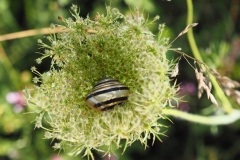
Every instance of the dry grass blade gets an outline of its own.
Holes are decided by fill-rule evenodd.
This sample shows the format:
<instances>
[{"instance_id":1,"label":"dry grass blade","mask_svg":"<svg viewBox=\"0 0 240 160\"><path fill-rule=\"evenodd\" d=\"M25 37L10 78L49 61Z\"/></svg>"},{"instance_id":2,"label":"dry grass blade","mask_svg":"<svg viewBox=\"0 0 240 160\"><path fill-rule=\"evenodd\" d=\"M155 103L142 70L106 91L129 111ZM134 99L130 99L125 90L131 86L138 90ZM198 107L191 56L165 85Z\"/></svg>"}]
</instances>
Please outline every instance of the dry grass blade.
<instances>
[{"instance_id":1,"label":"dry grass blade","mask_svg":"<svg viewBox=\"0 0 240 160\"><path fill-rule=\"evenodd\" d=\"M0 41L12 40L13 39L22 38L26 37L33 36L41 34L49 34L63 32L68 32L68 30L65 30L61 27L56 27L55 29L49 28L34 29L30 30L22 31L8 34L2 35L0 37Z\"/></svg>"},{"instance_id":2,"label":"dry grass blade","mask_svg":"<svg viewBox=\"0 0 240 160\"><path fill-rule=\"evenodd\" d=\"M96 32L98 31L94 30L89 29L88 31L87 29L87 33L94 34L98 33Z\"/></svg>"},{"instance_id":3,"label":"dry grass blade","mask_svg":"<svg viewBox=\"0 0 240 160\"><path fill-rule=\"evenodd\" d=\"M181 59L181 58L180 56L177 60L177 62L174 67L173 70L172 75L171 73L170 77L176 77L179 73L179 63Z\"/></svg>"},{"instance_id":4,"label":"dry grass blade","mask_svg":"<svg viewBox=\"0 0 240 160\"><path fill-rule=\"evenodd\" d=\"M215 98L211 93L212 84L211 83L208 79L209 78L204 77L204 76L202 71L199 72L197 68L195 68L195 72L198 83L198 98L201 98L203 92L205 91L207 95L207 98L210 99L210 100L213 104L218 105L218 104Z\"/></svg>"},{"instance_id":5,"label":"dry grass blade","mask_svg":"<svg viewBox=\"0 0 240 160\"><path fill-rule=\"evenodd\" d=\"M170 44L170 45L178 38L189 31L189 29L194 27L198 25L198 23L194 23L189 25L181 32L180 33Z\"/></svg>"},{"instance_id":6,"label":"dry grass blade","mask_svg":"<svg viewBox=\"0 0 240 160\"><path fill-rule=\"evenodd\" d=\"M219 84L227 96L231 97L236 101L239 106L240 104L240 92L235 88L240 88L240 83L231 79L230 78L225 76L221 76L217 71L213 70L211 70L211 72L216 78Z\"/></svg>"},{"instance_id":7,"label":"dry grass blade","mask_svg":"<svg viewBox=\"0 0 240 160\"><path fill-rule=\"evenodd\" d=\"M69 29L65 29L61 27L57 27L53 29L51 28L47 28L35 29L23 31L13 33L2 35L0 35L0 42L3 41L15 39L22 38L26 37L33 36L41 34L50 34L63 32L67 32L71 31ZM96 30L92 30L90 29L86 31L87 33L92 34L96 34L97 32Z\"/></svg>"},{"instance_id":8,"label":"dry grass blade","mask_svg":"<svg viewBox=\"0 0 240 160\"><path fill-rule=\"evenodd\" d=\"M173 69L173 71L170 77L176 77L178 75L179 71L179 63L176 63L176 64Z\"/></svg>"},{"instance_id":9,"label":"dry grass blade","mask_svg":"<svg viewBox=\"0 0 240 160\"><path fill-rule=\"evenodd\" d=\"M179 37L188 32L189 29L194 27L198 25L198 23L194 23L189 25L176 37Z\"/></svg>"}]
</instances>

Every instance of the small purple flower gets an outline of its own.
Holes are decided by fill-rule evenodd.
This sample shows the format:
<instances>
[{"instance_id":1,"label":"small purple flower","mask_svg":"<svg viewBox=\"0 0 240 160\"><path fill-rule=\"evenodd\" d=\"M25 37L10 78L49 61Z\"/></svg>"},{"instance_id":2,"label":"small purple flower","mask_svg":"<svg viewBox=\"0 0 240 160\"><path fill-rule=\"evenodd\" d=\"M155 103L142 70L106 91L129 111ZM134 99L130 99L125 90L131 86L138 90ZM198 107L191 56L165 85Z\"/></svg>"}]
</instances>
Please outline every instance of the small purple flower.
<instances>
[{"instance_id":1,"label":"small purple flower","mask_svg":"<svg viewBox=\"0 0 240 160\"><path fill-rule=\"evenodd\" d=\"M180 86L179 94L182 95L187 95L187 94L191 95L191 96L196 94L197 89L195 85L193 84L195 83L189 82L183 82Z\"/></svg>"},{"instance_id":2,"label":"small purple flower","mask_svg":"<svg viewBox=\"0 0 240 160\"><path fill-rule=\"evenodd\" d=\"M15 113L18 113L24 110L26 107L25 105L17 104L15 104L13 109Z\"/></svg>"},{"instance_id":3,"label":"small purple flower","mask_svg":"<svg viewBox=\"0 0 240 160\"><path fill-rule=\"evenodd\" d=\"M51 156L51 160L63 160L63 158L59 155L55 154Z\"/></svg>"},{"instance_id":4,"label":"small purple flower","mask_svg":"<svg viewBox=\"0 0 240 160\"><path fill-rule=\"evenodd\" d=\"M103 159L104 160L118 160L118 157L116 155L112 154L108 154L104 156Z\"/></svg>"},{"instance_id":5,"label":"small purple flower","mask_svg":"<svg viewBox=\"0 0 240 160\"><path fill-rule=\"evenodd\" d=\"M188 102L182 102L180 103L179 104L178 109L185 112L188 112L190 108Z\"/></svg>"},{"instance_id":6,"label":"small purple flower","mask_svg":"<svg viewBox=\"0 0 240 160\"><path fill-rule=\"evenodd\" d=\"M6 99L9 103L14 105L13 111L14 110L17 114L18 113L25 109L26 105L26 103L23 97L23 93L21 92L10 92L6 95Z\"/></svg>"}]
</instances>

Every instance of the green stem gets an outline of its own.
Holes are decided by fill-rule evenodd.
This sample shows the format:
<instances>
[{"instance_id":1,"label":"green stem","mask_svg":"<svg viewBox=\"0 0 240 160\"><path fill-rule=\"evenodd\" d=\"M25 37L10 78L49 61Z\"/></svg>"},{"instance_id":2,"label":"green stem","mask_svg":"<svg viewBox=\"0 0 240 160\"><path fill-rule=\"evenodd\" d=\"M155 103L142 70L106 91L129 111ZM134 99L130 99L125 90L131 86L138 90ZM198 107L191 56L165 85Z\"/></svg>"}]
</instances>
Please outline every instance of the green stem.
<instances>
[{"instance_id":1,"label":"green stem","mask_svg":"<svg viewBox=\"0 0 240 160\"><path fill-rule=\"evenodd\" d=\"M193 33L192 29L189 29L187 33L188 40L190 44L191 49L195 58L201 61L203 61L201 56L198 50L198 48L194 39ZM187 0L188 15L187 16L187 25L192 24L193 22L193 9L192 0Z\"/></svg>"},{"instance_id":2,"label":"green stem","mask_svg":"<svg viewBox=\"0 0 240 160\"><path fill-rule=\"evenodd\" d=\"M196 115L189 113L174 109L167 109L167 108L162 110L162 114L170 116L172 116L176 117L193 122L208 125L223 125L230 124L240 119L240 111L238 110L231 110L233 111L229 114L225 115L207 116Z\"/></svg>"},{"instance_id":3,"label":"green stem","mask_svg":"<svg viewBox=\"0 0 240 160\"><path fill-rule=\"evenodd\" d=\"M233 111L232 105L231 104L218 84L214 76L210 76L210 79L216 92L216 96L217 96L220 101L221 99L223 110L224 108L225 112L230 113ZM188 40L193 54L196 59L202 61L204 61L203 60L197 46L195 41L194 38L193 34L192 29L189 29L189 31L187 33ZM188 11L187 20L187 25L193 23L193 9L192 0L186 0L187 2Z\"/></svg>"}]
</instances>

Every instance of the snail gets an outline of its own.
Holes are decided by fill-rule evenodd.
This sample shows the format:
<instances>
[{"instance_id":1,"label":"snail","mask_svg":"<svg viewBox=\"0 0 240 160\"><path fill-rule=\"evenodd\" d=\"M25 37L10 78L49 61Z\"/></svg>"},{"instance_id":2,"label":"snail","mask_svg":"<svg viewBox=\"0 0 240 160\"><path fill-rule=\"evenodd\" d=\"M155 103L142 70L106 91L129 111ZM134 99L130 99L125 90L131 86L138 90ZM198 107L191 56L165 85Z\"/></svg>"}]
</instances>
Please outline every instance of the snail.
<instances>
[{"instance_id":1,"label":"snail","mask_svg":"<svg viewBox=\"0 0 240 160\"><path fill-rule=\"evenodd\" d=\"M107 78L100 81L96 84L86 97L85 100L86 104L90 107L99 111L104 111L109 110L115 107L115 106L127 101L129 96L130 90L127 86L120 82L116 79L111 78Z\"/></svg>"}]
</instances>

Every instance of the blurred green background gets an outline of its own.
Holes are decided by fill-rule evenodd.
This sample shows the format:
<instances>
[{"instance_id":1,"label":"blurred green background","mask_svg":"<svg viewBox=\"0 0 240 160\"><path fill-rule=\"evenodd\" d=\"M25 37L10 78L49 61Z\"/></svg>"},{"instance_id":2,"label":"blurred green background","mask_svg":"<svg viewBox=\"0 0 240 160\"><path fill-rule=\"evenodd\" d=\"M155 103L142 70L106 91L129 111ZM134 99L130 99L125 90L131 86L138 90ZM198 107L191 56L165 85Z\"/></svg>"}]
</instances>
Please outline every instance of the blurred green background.
<instances>
[{"instance_id":1,"label":"blurred green background","mask_svg":"<svg viewBox=\"0 0 240 160\"><path fill-rule=\"evenodd\" d=\"M45 37L42 35L34 36L10 40L4 40L0 42L0 160L64 160L87 159L80 156L74 157L70 157L63 151L54 151L51 147L52 141L44 139L44 132L40 129L34 129L34 123L35 115L25 113L32 111L25 104L21 90L32 85L31 81L32 75L29 68L36 65L35 59L39 56L36 52L42 52L37 45L37 39ZM113 0L111 1L103 0L19 0L0 0L0 35L32 29L49 27L50 23L57 24L61 24L57 16L70 17L69 9L73 3L81 7L80 16L85 17L88 15L93 18L97 12L101 13L105 13L105 6L111 3L112 6L117 8L123 13L129 13L129 8L134 9L136 6L152 19L156 15L160 15L160 21L157 23L164 23L167 25L165 35L173 39L186 27L187 9L186 0L174 0L170 1L166 0ZM139 160L172 160L240 160L240 122L224 126L207 126L184 121L180 119L172 118L173 124L167 121L165 123L170 127L166 133L167 137L162 137L163 142L155 141L153 147L150 139L149 147L145 149L139 142L134 143L122 156L121 150L117 151L116 155L112 155L111 160ZM194 12L194 22L200 23L193 29L196 41L205 62L211 67L218 70L223 75L225 75L240 82L240 0L214 0L210 1L202 0L193 0ZM198 101L196 92L197 84L194 72L184 60L180 60L180 74L177 78L181 85L181 94L184 94L186 102L180 104L179 109L189 112L206 115L218 110L205 97ZM186 34L173 43L173 48L181 47L184 52L191 55L191 50L190 50ZM45 60L42 64L37 65L38 71L43 72L49 69L49 61ZM104 158L102 153L94 152L96 159L108 159L107 155ZM176 58L178 55L172 52L167 52L168 59ZM153 33L157 33L157 24L149 26ZM234 107L239 108L233 100L232 102Z\"/></svg>"}]
</instances>

